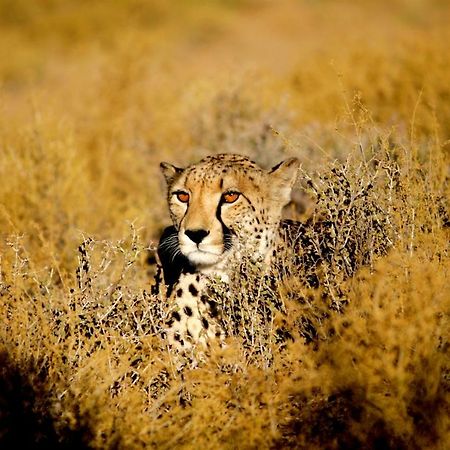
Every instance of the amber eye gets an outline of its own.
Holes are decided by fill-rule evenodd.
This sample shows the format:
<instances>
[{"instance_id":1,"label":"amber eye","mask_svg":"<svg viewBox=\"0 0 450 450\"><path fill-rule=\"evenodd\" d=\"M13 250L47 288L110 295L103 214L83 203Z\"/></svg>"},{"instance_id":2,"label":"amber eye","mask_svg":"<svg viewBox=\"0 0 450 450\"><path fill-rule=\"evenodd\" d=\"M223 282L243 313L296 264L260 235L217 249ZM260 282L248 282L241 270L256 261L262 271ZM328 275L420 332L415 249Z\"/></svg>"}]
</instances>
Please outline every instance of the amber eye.
<instances>
[{"instance_id":1,"label":"amber eye","mask_svg":"<svg viewBox=\"0 0 450 450\"><path fill-rule=\"evenodd\" d=\"M239 192L234 192L227 192L223 194L223 199L225 203L233 203L239 198L240 194Z\"/></svg>"},{"instance_id":2,"label":"amber eye","mask_svg":"<svg viewBox=\"0 0 450 450\"><path fill-rule=\"evenodd\" d=\"M188 203L190 197L188 193L186 192L180 191L175 193L175 196L176 194L178 200L183 203Z\"/></svg>"}]
</instances>

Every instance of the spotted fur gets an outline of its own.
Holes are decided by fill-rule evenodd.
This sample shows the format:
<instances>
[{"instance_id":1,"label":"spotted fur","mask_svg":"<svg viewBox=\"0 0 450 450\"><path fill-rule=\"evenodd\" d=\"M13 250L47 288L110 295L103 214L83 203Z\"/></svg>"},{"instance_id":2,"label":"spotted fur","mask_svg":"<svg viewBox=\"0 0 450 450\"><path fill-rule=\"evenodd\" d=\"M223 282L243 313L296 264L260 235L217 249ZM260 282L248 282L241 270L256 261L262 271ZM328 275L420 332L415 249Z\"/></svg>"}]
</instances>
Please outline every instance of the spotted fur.
<instances>
[{"instance_id":1,"label":"spotted fur","mask_svg":"<svg viewBox=\"0 0 450 450\"><path fill-rule=\"evenodd\" d=\"M211 340L224 334L221 324L221 312L219 306L207 297L208 285L211 279L220 279L226 282L237 262L244 256L261 267L262 272L268 267L279 237L282 209L289 202L292 187L296 180L299 162L296 158L287 159L268 171L261 168L254 162L243 156L234 154L223 154L207 157L198 163L182 169L167 163L160 164L167 183L167 199L173 225L167 228L161 237L158 252L166 289L168 316L165 332L169 346L183 352L193 349L199 343L205 348Z\"/></svg>"}]
</instances>

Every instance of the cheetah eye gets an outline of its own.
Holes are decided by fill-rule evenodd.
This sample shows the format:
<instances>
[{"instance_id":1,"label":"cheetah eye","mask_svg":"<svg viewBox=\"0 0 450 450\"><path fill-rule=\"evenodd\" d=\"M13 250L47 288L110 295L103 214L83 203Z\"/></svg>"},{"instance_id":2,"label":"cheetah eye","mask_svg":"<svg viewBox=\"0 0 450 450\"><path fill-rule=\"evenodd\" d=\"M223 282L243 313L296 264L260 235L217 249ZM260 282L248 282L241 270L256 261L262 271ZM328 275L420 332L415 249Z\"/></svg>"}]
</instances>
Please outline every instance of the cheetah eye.
<instances>
[{"instance_id":1,"label":"cheetah eye","mask_svg":"<svg viewBox=\"0 0 450 450\"><path fill-rule=\"evenodd\" d=\"M184 203L188 203L190 197L189 193L182 191L176 191L178 192L174 192L174 194L180 202Z\"/></svg>"},{"instance_id":2,"label":"cheetah eye","mask_svg":"<svg viewBox=\"0 0 450 450\"><path fill-rule=\"evenodd\" d=\"M231 191L229 192L224 193L222 197L224 202L227 203L233 203L238 199L241 194L239 192Z\"/></svg>"}]
</instances>

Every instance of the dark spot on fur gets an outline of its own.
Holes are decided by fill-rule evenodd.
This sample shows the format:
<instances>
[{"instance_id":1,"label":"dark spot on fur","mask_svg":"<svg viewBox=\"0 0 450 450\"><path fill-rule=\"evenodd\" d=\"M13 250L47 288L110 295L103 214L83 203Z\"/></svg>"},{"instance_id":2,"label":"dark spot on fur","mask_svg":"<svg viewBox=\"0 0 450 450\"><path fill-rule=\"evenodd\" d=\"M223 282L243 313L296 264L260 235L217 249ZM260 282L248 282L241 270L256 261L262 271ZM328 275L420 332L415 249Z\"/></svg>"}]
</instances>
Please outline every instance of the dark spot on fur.
<instances>
[{"instance_id":1,"label":"dark spot on fur","mask_svg":"<svg viewBox=\"0 0 450 450\"><path fill-rule=\"evenodd\" d=\"M202 320L202 324L205 329L208 329L209 328L209 324L207 320L205 319L207 318L202 317L201 322Z\"/></svg>"},{"instance_id":2,"label":"dark spot on fur","mask_svg":"<svg viewBox=\"0 0 450 450\"><path fill-rule=\"evenodd\" d=\"M194 285L192 284L190 284L189 287L189 291L195 298L198 294L198 291Z\"/></svg>"},{"instance_id":3,"label":"dark spot on fur","mask_svg":"<svg viewBox=\"0 0 450 450\"><path fill-rule=\"evenodd\" d=\"M176 321L180 321L181 319L181 318L180 314L176 311L175 310L172 314L172 316Z\"/></svg>"},{"instance_id":4,"label":"dark spot on fur","mask_svg":"<svg viewBox=\"0 0 450 450\"><path fill-rule=\"evenodd\" d=\"M188 316L192 316L192 310L189 306L185 306L184 309L185 314Z\"/></svg>"},{"instance_id":5,"label":"dark spot on fur","mask_svg":"<svg viewBox=\"0 0 450 450\"><path fill-rule=\"evenodd\" d=\"M202 303L205 304L208 302L208 296L204 295L202 295L200 300L201 300Z\"/></svg>"},{"instance_id":6,"label":"dark spot on fur","mask_svg":"<svg viewBox=\"0 0 450 450\"><path fill-rule=\"evenodd\" d=\"M217 305L217 302L213 300L208 300L209 307L210 309L209 313L212 318L217 317L219 313Z\"/></svg>"},{"instance_id":7,"label":"dark spot on fur","mask_svg":"<svg viewBox=\"0 0 450 450\"><path fill-rule=\"evenodd\" d=\"M183 293L182 289L180 287L176 292L177 297L181 297Z\"/></svg>"}]
</instances>

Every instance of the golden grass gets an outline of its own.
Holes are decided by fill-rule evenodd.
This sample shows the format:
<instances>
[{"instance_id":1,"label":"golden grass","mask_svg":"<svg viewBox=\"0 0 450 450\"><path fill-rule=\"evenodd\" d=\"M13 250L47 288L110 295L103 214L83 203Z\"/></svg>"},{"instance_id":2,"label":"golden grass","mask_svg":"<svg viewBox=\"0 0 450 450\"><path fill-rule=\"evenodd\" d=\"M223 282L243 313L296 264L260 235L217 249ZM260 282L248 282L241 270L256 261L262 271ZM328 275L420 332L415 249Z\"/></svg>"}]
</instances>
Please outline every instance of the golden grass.
<instances>
[{"instance_id":1,"label":"golden grass","mask_svg":"<svg viewBox=\"0 0 450 450\"><path fill-rule=\"evenodd\" d=\"M123 0L113 3L60 0L37 2L1 0L0 9L0 447L147 448L448 448L450 441L449 404L449 223L450 55L448 51L450 10L445 1L277 2L233 1L224 2ZM261 325L250 338L258 339L262 351L249 355L248 338L241 328L199 368L179 375L157 332L158 301L150 294L151 272L145 261L162 228L169 223L158 165L163 160L183 165L212 152L242 152L268 167L291 155L302 159L302 171L291 216L328 221L328 252L317 267L302 267L278 283L277 294L287 313L276 317L297 337L281 351L266 333L265 322L254 314L247 319ZM248 308L248 300L265 302L237 279L230 289L237 308ZM305 322L315 327L313 343L304 343ZM321 288L313 289L304 282L314 275L321 280ZM323 243L322 235L310 229L312 242ZM335 309L342 299L346 305L342 312Z\"/></svg>"}]
</instances>

